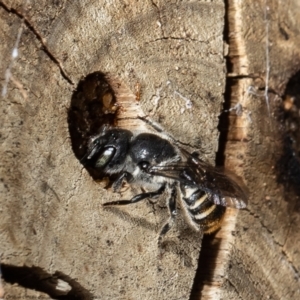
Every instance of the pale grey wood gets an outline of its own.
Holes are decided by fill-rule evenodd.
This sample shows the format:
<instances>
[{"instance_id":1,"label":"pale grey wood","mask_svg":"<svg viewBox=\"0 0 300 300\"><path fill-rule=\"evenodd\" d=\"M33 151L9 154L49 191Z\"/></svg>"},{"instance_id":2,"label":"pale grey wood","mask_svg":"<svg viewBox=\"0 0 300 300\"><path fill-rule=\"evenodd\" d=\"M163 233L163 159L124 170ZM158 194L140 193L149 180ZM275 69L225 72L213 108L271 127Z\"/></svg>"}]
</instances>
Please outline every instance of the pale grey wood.
<instances>
[{"instance_id":1,"label":"pale grey wood","mask_svg":"<svg viewBox=\"0 0 300 300\"><path fill-rule=\"evenodd\" d=\"M166 238L167 247L162 260L158 259L157 239L159 231L167 216L164 200L155 205L145 201L133 206L104 210L100 204L127 196L114 194L92 180L72 152L67 123L67 112L73 91L81 77L98 70L116 75L133 90L137 82L141 84L141 104L145 112L164 127L181 142L195 149L201 149L204 157L213 162L218 140L217 124L224 92L225 76L223 45L223 27L224 5L222 1L175 1L171 2L137 1L62 1L50 3L46 1L28 3L26 10L22 10L23 1L4 3L0 8L1 18L1 39L6 41L1 47L1 72L3 79L21 22L22 13L26 18L18 55L11 70L13 77L9 82L7 96L2 99L1 136L2 185L1 190L1 260L3 264L17 266L37 266L51 275L58 271L80 286L87 299L92 295L101 299L188 299L196 271L201 243L201 236L191 231L180 216L177 224ZM26 295L26 291L21 292L7 286L8 295Z\"/></svg>"}]
</instances>

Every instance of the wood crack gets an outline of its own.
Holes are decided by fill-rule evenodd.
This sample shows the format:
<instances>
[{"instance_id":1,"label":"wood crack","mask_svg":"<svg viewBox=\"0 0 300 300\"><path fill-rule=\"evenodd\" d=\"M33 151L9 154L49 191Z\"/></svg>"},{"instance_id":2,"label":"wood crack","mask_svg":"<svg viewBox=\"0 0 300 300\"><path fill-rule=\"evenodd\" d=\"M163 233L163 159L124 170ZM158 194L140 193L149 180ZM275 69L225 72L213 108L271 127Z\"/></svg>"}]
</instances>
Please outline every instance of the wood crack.
<instances>
[{"instance_id":1,"label":"wood crack","mask_svg":"<svg viewBox=\"0 0 300 300\"><path fill-rule=\"evenodd\" d=\"M167 37L163 36L165 37L155 39L155 40L148 41L147 43L154 43L158 41L167 40L177 40L187 42L197 42L207 44L209 44L209 41L205 41L189 38L179 37L169 36Z\"/></svg>"},{"instance_id":2,"label":"wood crack","mask_svg":"<svg viewBox=\"0 0 300 300\"><path fill-rule=\"evenodd\" d=\"M158 13L159 25L160 29L161 27L162 36L165 37L164 29L163 28L163 24L160 12L160 10L157 4L152 0L151 2L153 6L154 6Z\"/></svg>"},{"instance_id":3,"label":"wood crack","mask_svg":"<svg viewBox=\"0 0 300 300\"><path fill-rule=\"evenodd\" d=\"M61 62L55 56L50 50L47 45L46 42L40 33L35 27L28 19L25 15L18 10L14 8L10 7L10 9L4 2L0 1L0 7L1 7L6 11L13 14L19 18L25 25L34 35L40 43L42 47L41 48L42 51L49 57L51 61L53 61L58 67L62 76L69 84L74 85L74 84L70 77L64 69Z\"/></svg>"}]
</instances>

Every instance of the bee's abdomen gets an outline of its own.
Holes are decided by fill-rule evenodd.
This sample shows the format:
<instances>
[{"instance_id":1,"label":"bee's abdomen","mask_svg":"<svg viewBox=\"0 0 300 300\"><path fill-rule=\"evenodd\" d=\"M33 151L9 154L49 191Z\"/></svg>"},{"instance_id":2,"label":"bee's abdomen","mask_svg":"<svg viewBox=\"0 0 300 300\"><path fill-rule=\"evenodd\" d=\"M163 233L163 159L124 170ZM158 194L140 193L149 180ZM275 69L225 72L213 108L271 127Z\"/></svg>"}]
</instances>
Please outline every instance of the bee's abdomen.
<instances>
[{"instance_id":1,"label":"bee's abdomen","mask_svg":"<svg viewBox=\"0 0 300 300\"><path fill-rule=\"evenodd\" d=\"M189 211L194 222L199 225L202 229L204 233L211 233L215 231L220 228L222 219L224 215L226 208L222 206L214 204L210 199L211 195L204 192L200 190L198 190L191 195L188 199L184 199L188 205Z\"/></svg>"}]
</instances>

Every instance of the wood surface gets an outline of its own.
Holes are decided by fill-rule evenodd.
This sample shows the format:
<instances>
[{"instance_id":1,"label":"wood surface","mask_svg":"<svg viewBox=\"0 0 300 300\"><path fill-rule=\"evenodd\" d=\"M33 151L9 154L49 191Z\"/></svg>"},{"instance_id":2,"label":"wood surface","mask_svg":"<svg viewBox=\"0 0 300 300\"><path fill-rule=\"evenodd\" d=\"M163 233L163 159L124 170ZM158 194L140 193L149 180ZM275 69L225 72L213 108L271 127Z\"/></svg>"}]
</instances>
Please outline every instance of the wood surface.
<instances>
[{"instance_id":1,"label":"wood surface","mask_svg":"<svg viewBox=\"0 0 300 300\"><path fill-rule=\"evenodd\" d=\"M225 160L227 168L234 165L236 169L243 170L245 180L251 193L247 210L238 215L234 246L231 252L229 266L222 292L222 299L298 299L300 294L299 269L300 258L298 249L300 240L298 230L300 224L299 207L299 175L291 176L291 168L299 170L299 148L291 155L285 150L288 133L287 122L284 116L283 105L288 94L287 85L299 69L299 25L300 7L298 1L227 1L229 55L228 68L228 83L232 107L240 104L243 110L241 117L232 115L229 119L230 128L227 135L228 142L225 151ZM299 101L297 105L298 92L292 94L295 98L294 109L299 112ZM297 136L299 142L299 130Z\"/></svg>"},{"instance_id":2,"label":"wood surface","mask_svg":"<svg viewBox=\"0 0 300 300\"><path fill-rule=\"evenodd\" d=\"M289 177L289 162L296 170L299 150L293 148L295 161L286 156L285 138L289 133L282 108L295 93L287 97L286 86L300 68L299 32L300 8L297 1L171 1L0 1L1 55L0 71L3 86L7 86L6 95L1 98L1 192L0 251L6 297L59 299L144 299L298 299L300 292L299 273L300 261L298 228L300 224L297 176ZM157 245L158 233L168 216L164 200L154 203L147 200L129 207L103 209L102 203L130 196L131 191L117 195L90 176L73 153L68 124L68 112L73 94L80 79L95 71L108 72L123 81L134 94L136 85L140 84L140 104L144 112L184 145L200 152L204 159L213 163L219 148L217 159L244 178L250 192L249 205L245 211L228 210L222 229L215 235L204 238L190 229L180 213L175 228L164 238L164 254L160 257ZM17 58L10 60L20 32ZM221 111L236 107L228 114ZM12 75L7 82L7 68ZM290 104L297 111L296 100ZM218 126L221 133L220 146Z\"/></svg>"}]
</instances>

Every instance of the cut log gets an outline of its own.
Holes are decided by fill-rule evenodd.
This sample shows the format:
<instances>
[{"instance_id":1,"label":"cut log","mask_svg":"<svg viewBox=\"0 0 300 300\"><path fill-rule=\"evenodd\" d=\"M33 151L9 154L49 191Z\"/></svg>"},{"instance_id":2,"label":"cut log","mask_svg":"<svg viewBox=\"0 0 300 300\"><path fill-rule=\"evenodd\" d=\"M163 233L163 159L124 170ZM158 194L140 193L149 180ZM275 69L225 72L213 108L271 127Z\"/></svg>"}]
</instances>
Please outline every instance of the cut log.
<instances>
[{"instance_id":1,"label":"cut log","mask_svg":"<svg viewBox=\"0 0 300 300\"><path fill-rule=\"evenodd\" d=\"M64 1L25 3L17 1L0 1L1 45L2 103L1 118L1 196L0 247L5 297L47 297L55 299L236 299L298 299L300 292L299 274L300 264L298 229L300 224L299 209L299 133L294 128L299 125L299 87L300 48L299 33L300 7L296 0L287 3L279 1L187 1ZM104 209L102 203L131 196L131 190L118 195L105 187L105 182L97 182L82 166L73 151L69 133L68 114L73 93L81 79L96 71L112 74L126 84L134 95L136 86L140 86L140 104L145 114L159 124L181 144L200 153L203 158L213 164L218 149L217 161L244 178L250 192L249 205L245 211L228 210L222 229L201 243L202 235L191 230L180 212L176 224L164 239L164 254L160 258L157 243L158 234L168 215L164 199L154 203L148 200L127 207ZM227 58L224 40L230 46ZM225 113L222 108L225 93Z\"/></svg>"}]
</instances>

